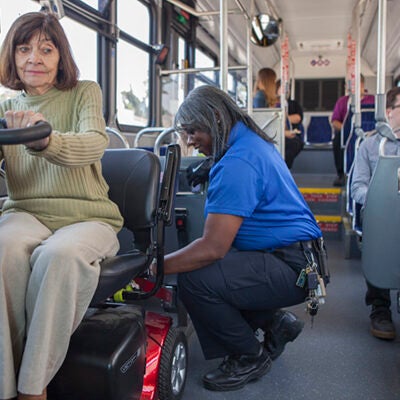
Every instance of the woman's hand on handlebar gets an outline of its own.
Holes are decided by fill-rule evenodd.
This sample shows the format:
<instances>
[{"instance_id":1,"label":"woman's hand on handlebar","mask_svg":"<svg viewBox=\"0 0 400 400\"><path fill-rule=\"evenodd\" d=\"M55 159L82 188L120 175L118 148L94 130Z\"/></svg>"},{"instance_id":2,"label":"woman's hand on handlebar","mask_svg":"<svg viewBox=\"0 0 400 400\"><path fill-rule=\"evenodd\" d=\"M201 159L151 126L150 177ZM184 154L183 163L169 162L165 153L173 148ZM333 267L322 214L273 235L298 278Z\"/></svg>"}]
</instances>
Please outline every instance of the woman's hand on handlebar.
<instances>
[{"instance_id":1,"label":"woman's hand on handlebar","mask_svg":"<svg viewBox=\"0 0 400 400\"><path fill-rule=\"evenodd\" d=\"M41 113L36 113L33 111L5 111L5 118L7 123L7 127L11 129L23 128L27 128L34 125L40 121L47 121ZM25 142L25 146L31 149L40 151L45 149L48 145L50 136L49 137L26 143Z\"/></svg>"}]
</instances>

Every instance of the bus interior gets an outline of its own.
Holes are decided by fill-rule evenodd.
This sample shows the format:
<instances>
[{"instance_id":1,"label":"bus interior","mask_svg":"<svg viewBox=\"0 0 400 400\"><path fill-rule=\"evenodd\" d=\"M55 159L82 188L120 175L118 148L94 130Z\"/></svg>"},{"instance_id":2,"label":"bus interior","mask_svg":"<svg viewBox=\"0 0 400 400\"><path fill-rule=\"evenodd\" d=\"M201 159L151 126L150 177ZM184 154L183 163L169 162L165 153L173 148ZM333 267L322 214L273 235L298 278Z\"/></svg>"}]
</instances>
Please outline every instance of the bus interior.
<instances>
[{"instance_id":1,"label":"bus interior","mask_svg":"<svg viewBox=\"0 0 400 400\"><path fill-rule=\"evenodd\" d=\"M186 323L184 331L187 338L187 358L178 392L155 391L150 397L143 391L140 400L266 399L277 400L395 400L400 398L400 281L396 242L400 216L398 209L399 163L396 156L384 178L392 173L395 190L389 206L384 201L389 195L383 185L378 185L376 202L369 208L373 227L364 241L359 221L360 215L350 195L351 170L358 144L368 131L386 132L385 93L400 82L400 59L399 0L173 0L15 0L10 4L4 0L1 6L0 44L9 25L20 13L47 8L58 14L68 36L83 78L98 81L103 91L104 114L110 139L110 148L141 148L157 154L163 165L169 144L181 143L181 153L177 191L172 212L172 225L165 228L166 253L183 246L201 235L206 185L193 190L185 181L185 169L200 156L187 147L173 127L174 114L189 91L202 84L212 84L228 92L254 119L266 133L274 137L279 151L284 155L286 114L285 107L253 109L254 83L258 70L265 67L272 68L282 83L281 105L289 96L303 107L304 147L296 158L290 171L322 230L327 247L331 279L325 300L314 319L308 315L304 304L289 308L305 321L303 332L273 364L269 374L235 392L210 392L202 387L201 378L210 369L218 365L219 360L205 361L195 332ZM376 338L370 334L369 307L365 305L366 273L370 280L390 286L392 318L399 336L393 342ZM337 99L349 94L348 118L341 131L344 177L343 185L333 185L338 173L333 156L334 130L330 120ZM361 74L366 93L376 96L373 108L362 108L360 98ZM146 299L148 310L159 309L159 298ZM0 101L14 94L0 87ZM173 278L165 277L164 287L174 286ZM365 271L366 255L375 261ZM6 187L2 178L0 195L7 196ZM184 317L173 309L173 321ZM129 240L123 237L121 243L122 249ZM369 242L374 250L364 251Z\"/></svg>"}]
</instances>

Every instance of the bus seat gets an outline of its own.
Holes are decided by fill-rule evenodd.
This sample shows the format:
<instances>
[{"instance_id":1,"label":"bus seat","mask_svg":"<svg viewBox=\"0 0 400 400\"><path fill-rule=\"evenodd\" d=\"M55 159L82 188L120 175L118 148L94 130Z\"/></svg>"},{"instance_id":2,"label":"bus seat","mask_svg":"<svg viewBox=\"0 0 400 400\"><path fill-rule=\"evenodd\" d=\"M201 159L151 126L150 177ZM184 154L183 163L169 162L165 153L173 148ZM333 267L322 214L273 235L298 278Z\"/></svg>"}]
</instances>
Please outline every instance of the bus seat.
<instances>
[{"instance_id":1,"label":"bus seat","mask_svg":"<svg viewBox=\"0 0 400 400\"><path fill-rule=\"evenodd\" d=\"M301 133L300 132L300 137L302 140L303 142L305 139L305 129L303 124L301 122L298 126L298 130L299 129Z\"/></svg>"},{"instance_id":2,"label":"bus seat","mask_svg":"<svg viewBox=\"0 0 400 400\"><path fill-rule=\"evenodd\" d=\"M331 125L329 121L329 116L325 115L321 116L322 115L314 115L310 117L310 119L306 133L306 143L311 144L326 144L332 142L332 129Z\"/></svg>"},{"instance_id":3,"label":"bus seat","mask_svg":"<svg viewBox=\"0 0 400 400\"><path fill-rule=\"evenodd\" d=\"M363 216L363 237L362 266L366 279L373 285L381 288L396 289L400 289L400 247L398 241L398 235L400 223L400 207L399 184L400 157L392 156L384 156L380 155L375 171L372 177L367 195Z\"/></svg>"},{"instance_id":4,"label":"bus seat","mask_svg":"<svg viewBox=\"0 0 400 400\"><path fill-rule=\"evenodd\" d=\"M128 148L130 147L129 143L127 139L118 129L106 126L106 132L109 137L110 141L109 142L108 148Z\"/></svg>"},{"instance_id":5,"label":"bus seat","mask_svg":"<svg viewBox=\"0 0 400 400\"><path fill-rule=\"evenodd\" d=\"M165 225L170 225L172 210L172 204L175 198L177 175L180 162L180 146L176 145L169 145L166 152L164 168L161 181L161 164L159 158L153 153L140 149L114 149L106 151L102 159L103 173L106 180L109 185L109 196L118 206L124 219L124 227L133 233L133 242L131 251L108 259L102 263L99 284L91 304L105 299L110 296L130 282L139 273L146 269L156 256L159 263L163 263L164 237Z\"/></svg>"},{"instance_id":6,"label":"bus seat","mask_svg":"<svg viewBox=\"0 0 400 400\"><path fill-rule=\"evenodd\" d=\"M347 112L345 118L343 122L341 133L341 147L345 148L348 141L354 129L354 113L350 104L349 103ZM360 110L361 112L361 119L362 129L366 132L375 128L371 128L372 122L375 126L375 104L361 104Z\"/></svg>"},{"instance_id":7,"label":"bus seat","mask_svg":"<svg viewBox=\"0 0 400 400\"><path fill-rule=\"evenodd\" d=\"M122 254L108 259L102 262L99 284L92 301L93 304L103 300L110 296L130 282L146 265L147 258L145 252L151 241L151 230L155 225L155 216L159 186L160 172L161 167L157 156L150 152L139 149L111 149L106 151L102 159L103 174L109 186L109 197L117 204L124 219L124 228L133 233L133 237L136 251L126 254Z\"/></svg>"}]
</instances>

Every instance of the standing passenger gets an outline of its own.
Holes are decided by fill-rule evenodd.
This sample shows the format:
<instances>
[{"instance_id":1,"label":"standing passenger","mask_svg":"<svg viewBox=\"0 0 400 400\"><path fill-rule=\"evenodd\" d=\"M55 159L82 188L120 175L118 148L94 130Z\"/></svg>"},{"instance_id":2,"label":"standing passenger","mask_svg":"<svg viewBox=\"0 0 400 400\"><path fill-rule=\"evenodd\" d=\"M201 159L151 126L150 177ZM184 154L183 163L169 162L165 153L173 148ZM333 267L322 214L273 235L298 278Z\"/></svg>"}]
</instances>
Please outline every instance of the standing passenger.
<instances>
[{"instance_id":1,"label":"standing passenger","mask_svg":"<svg viewBox=\"0 0 400 400\"><path fill-rule=\"evenodd\" d=\"M349 108L349 96L347 95L339 98L336 103L334 109L331 119L331 122L334 129L333 150L334 159L337 175L333 183L334 186L344 186L345 182L344 165L344 153L341 144L342 127ZM361 105L367 105L374 104L375 100L374 96L366 93L364 85L365 85L365 78L361 73L360 78Z\"/></svg>"},{"instance_id":2,"label":"standing passenger","mask_svg":"<svg viewBox=\"0 0 400 400\"><path fill-rule=\"evenodd\" d=\"M302 135L303 129L302 123L303 119L303 110L299 103L295 100L288 98L285 105L286 111L286 117L287 117L285 133L285 161L289 169L291 169L293 164L294 160L304 147L304 143ZM277 91L278 101L280 101L281 91L281 80L278 80L276 85L277 87ZM279 102L276 107L280 107Z\"/></svg>"},{"instance_id":3,"label":"standing passenger","mask_svg":"<svg viewBox=\"0 0 400 400\"><path fill-rule=\"evenodd\" d=\"M200 86L191 92L180 107L175 118L176 129L187 135L188 143L207 156L213 156L214 164L210 171L207 198L205 209L206 219L202 237L183 248L165 257L165 273L178 273L179 294L191 317L206 359L226 357L217 369L206 374L203 379L204 385L209 390L235 390L267 373L271 365L271 360L279 357L287 342L294 340L302 330L303 324L294 314L280 309L304 302L308 294L307 287L295 285L300 273L307 265L307 255L316 258L322 247L321 232L281 156L270 138L265 135L251 118L235 104L226 93L212 86ZM253 332L260 327L265 331L264 347L260 344Z\"/></svg>"},{"instance_id":4,"label":"standing passenger","mask_svg":"<svg viewBox=\"0 0 400 400\"><path fill-rule=\"evenodd\" d=\"M8 128L26 128L40 121L48 121L53 127L50 137L20 145L1 145L0 156L5 160L8 195L0 220L0 399L39 400L46 400L46 387L61 366L66 355L71 335L82 319L90 303L98 282L100 260L116 254L119 246L116 234L122 226L122 218L116 205L109 200L107 184L102 176L100 160L108 143L102 111L102 96L99 86L94 82L78 81L78 70L71 54L69 44L59 21L51 14L32 12L21 16L14 22L6 36L0 54L0 83L8 88L21 91L19 95L0 104L0 117L5 117Z\"/></svg>"}]
</instances>

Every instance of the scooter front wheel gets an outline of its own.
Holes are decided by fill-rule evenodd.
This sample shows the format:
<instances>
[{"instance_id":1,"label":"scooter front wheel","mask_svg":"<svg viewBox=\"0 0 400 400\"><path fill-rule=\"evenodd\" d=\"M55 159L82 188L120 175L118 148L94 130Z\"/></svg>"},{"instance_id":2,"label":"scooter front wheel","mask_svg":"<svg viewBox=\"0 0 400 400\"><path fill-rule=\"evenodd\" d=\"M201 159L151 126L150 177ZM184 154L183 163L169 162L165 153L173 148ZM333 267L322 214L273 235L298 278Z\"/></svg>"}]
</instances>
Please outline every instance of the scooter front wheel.
<instances>
[{"instance_id":1,"label":"scooter front wheel","mask_svg":"<svg viewBox=\"0 0 400 400\"><path fill-rule=\"evenodd\" d=\"M187 339L185 335L181 330L172 327L169 331L164 344L162 351L159 372L158 382L159 400L179 400L183 393L186 381L188 362L188 350Z\"/></svg>"}]
</instances>

